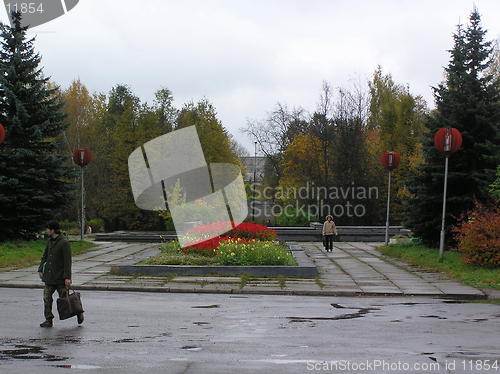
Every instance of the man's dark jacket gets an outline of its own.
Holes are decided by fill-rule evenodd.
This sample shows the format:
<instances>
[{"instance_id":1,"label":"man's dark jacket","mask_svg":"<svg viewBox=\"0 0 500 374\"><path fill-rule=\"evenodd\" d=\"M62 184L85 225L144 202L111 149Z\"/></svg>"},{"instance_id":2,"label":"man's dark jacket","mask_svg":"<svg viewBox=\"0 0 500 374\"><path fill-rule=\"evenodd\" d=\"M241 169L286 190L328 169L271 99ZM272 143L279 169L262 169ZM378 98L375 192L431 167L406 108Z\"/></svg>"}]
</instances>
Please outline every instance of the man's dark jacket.
<instances>
[{"instance_id":1,"label":"man's dark jacket","mask_svg":"<svg viewBox=\"0 0 500 374\"><path fill-rule=\"evenodd\" d=\"M49 285L64 285L64 279L71 279L71 250L68 242L60 235L56 239L50 238L43 254L38 271L43 273L42 280Z\"/></svg>"}]
</instances>

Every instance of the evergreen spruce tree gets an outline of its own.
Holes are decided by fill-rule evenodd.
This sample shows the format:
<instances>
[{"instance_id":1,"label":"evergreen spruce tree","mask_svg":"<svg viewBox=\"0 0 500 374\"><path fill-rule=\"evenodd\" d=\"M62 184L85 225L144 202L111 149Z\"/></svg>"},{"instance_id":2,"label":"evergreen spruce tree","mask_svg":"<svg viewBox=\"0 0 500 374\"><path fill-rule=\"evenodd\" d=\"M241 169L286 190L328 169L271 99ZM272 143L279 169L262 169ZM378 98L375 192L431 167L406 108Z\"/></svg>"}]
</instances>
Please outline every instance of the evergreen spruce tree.
<instances>
[{"instance_id":1,"label":"evergreen spruce tree","mask_svg":"<svg viewBox=\"0 0 500 374\"><path fill-rule=\"evenodd\" d=\"M40 67L41 57L34 50L33 43L34 39L27 39L26 34L27 27L21 27L21 14L16 12L13 16L13 26L0 24L1 49L0 54L0 121L7 129L7 139L0 149L0 241L11 239L32 237L34 233L43 228L48 220L58 217L58 213L68 201L68 193L73 187L70 181L73 176L73 170L65 165L66 159L58 155L61 144L56 141L56 137L65 129L64 115L61 111L62 104L57 88L50 88L49 79L44 77Z\"/></svg>"},{"instance_id":2,"label":"evergreen spruce tree","mask_svg":"<svg viewBox=\"0 0 500 374\"><path fill-rule=\"evenodd\" d=\"M491 197L488 193L488 186L495 178L495 170L500 160L499 148L500 98L499 82L489 73L492 54L491 42L485 40L486 31L481 28L479 13L474 9L470 17L470 22L465 31L460 25L454 35L454 43L449 64L446 70L446 81L434 89L436 108L428 117L426 124L429 130L424 141L424 151L425 161L414 176L407 181L408 188L415 195L408 207L408 217L407 224L427 245L438 246L442 209L444 173L444 157L434 148L433 137L437 130L443 127L454 127L462 133L463 141L461 149L450 156L448 180L446 227L446 237L449 244L452 240L449 229L472 207L474 201L487 202Z\"/></svg>"}]
</instances>

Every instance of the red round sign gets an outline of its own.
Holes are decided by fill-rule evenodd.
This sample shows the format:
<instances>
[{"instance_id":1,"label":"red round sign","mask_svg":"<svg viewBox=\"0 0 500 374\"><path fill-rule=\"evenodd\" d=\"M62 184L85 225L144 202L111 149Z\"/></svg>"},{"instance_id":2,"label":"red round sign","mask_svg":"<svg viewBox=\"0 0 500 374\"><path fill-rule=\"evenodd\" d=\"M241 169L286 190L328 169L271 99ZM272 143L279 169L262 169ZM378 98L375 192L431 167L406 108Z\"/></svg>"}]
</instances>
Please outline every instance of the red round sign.
<instances>
[{"instance_id":1,"label":"red round sign","mask_svg":"<svg viewBox=\"0 0 500 374\"><path fill-rule=\"evenodd\" d=\"M0 124L0 144L2 144L4 142L5 138L5 130L4 126Z\"/></svg>"},{"instance_id":2,"label":"red round sign","mask_svg":"<svg viewBox=\"0 0 500 374\"><path fill-rule=\"evenodd\" d=\"M92 152L87 149L83 149L79 148L81 149L76 149L73 153L73 162L81 167L83 167L87 165L91 162L92 158Z\"/></svg>"},{"instance_id":3,"label":"red round sign","mask_svg":"<svg viewBox=\"0 0 500 374\"><path fill-rule=\"evenodd\" d=\"M385 169L392 170L394 169L399 165L400 161L400 155L396 152L389 151L384 153L381 157L381 162Z\"/></svg>"},{"instance_id":4,"label":"red round sign","mask_svg":"<svg viewBox=\"0 0 500 374\"><path fill-rule=\"evenodd\" d=\"M442 128L437 131L434 137L434 143L436 148L441 152L447 154L456 152L460 148L462 144L462 137L460 131L454 128Z\"/></svg>"}]
</instances>

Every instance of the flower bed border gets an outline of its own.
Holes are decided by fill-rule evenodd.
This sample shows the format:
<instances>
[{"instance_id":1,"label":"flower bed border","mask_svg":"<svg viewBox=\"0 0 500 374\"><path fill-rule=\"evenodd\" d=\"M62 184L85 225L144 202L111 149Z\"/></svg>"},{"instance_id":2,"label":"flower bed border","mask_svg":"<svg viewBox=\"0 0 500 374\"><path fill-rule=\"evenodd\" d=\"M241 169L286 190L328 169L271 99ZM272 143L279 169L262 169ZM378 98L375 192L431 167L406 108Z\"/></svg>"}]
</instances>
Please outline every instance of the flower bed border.
<instances>
[{"instance_id":1,"label":"flower bed border","mask_svg":"<svg viewBox=\"0 0 500 374\"><path fill-rule=\"evenodd\" d=\"M309 258L298 244L291 242L287 242L290 251L293 255L299 266L275 266L271 265L263 266L203 266L181 265L116 265L112 266L110 272L118 275L133 275L137 274L155 276L162 276L171 274L204 276L215 275L240 275L244 274L258 276L278 276L301 277L316 277L319 273L313 261Z\"/></svg>"}]
</instances>

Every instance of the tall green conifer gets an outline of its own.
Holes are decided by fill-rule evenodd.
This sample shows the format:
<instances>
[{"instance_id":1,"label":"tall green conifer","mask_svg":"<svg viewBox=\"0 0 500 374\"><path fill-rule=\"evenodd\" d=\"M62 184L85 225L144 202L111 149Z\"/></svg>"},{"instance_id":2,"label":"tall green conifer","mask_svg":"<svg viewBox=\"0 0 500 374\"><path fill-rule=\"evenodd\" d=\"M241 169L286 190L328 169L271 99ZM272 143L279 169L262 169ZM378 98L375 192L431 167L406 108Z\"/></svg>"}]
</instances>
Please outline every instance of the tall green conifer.
<instances>
[{"instance_id":1,"label":"tall green conifer","mask_svg":"<svg viewBox=\"0 0 500 374\"><path fill-rule=\"evenodd\" d=\"M21 14L13 14L13 26L0 24L1 49L0 54L0 121L7 129L7 140L0 148L0 240L31 237L35 232L44 227L45 223L52 218L57 218L60 211L68 202L68 193L73 186L73 170L64 163L66 158L59 155L57 151L62 145L55 139L65 128L64 115L61 111L62 104L58 88L49 86L49 79L44 77L40 66L41 58L34 50L33 43L34 39L27 39L26 33L27 27L21 27Z\"/></svg>"},{"instance_id":2,"label":"tall green conifer","mask_svg":"<svg viewBox=\"0 0 500 374\"><path fill-rule=\"evenodd\" d=\"M430 131L426 136L424 143L425 162L420 167L416 175L407 181L407 185L415 197L408 208L409 213L408 224L417 236L422 237L425 243L436 246L439 240L444 176L444 157L434 148L433 137L438 129L444 127L453 127L461 131L463 138L462 148L451 156L449 164L447 210L447 239L451 240L450 229L465 212L473 207L474 199L484 203L491 198L488 192L488 186L495 178L495 170L500 161L499 144L500 114L500 96L499 83L490 72L489 66L491 62L492 53L491 42L485 40L486 31L481 28L479 12L473 10L466 31L459 25L454 36L454 43L449 64L445 70L446 80L435 89L436 110L429 115L426 124Z\"/></svg>"}]
</instances>

